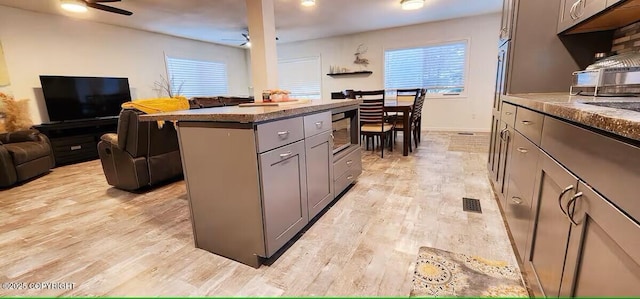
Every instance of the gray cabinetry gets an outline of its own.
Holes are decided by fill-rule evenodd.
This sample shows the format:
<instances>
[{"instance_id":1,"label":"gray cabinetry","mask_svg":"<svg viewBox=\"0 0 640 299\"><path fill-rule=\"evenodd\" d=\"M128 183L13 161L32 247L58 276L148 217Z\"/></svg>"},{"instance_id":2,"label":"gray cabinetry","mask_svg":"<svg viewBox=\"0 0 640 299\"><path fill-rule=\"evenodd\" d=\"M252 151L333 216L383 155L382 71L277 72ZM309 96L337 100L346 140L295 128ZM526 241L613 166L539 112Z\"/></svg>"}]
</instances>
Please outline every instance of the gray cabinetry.
<instances>
[{"instance_id":1,"label":"gray cabinetry","mask_svg":"<svg viewBox=\"0 0 640 299\"><path fill-rule=\"evenodd\" d=\"M509 165L509 176L507 186L507 192L504 204L504 213L520 260L525 260L526 256L528 235L531 221L534 215L532 208L532 201L536 171L540 151L537 146L516 131L513 137L513 141L512 152Z\"/></svg>"},{"instance_id":2,"label":"gray cabinetry","mask_svg":"<svg viewBox=\"0 0 640 299\"><path fill-rule=\"evenodd\" d=\"M607 0L562 0L561 3L558 24L558 34L570 28L591 17L605 9L607 6Z\"/></svg>"},{"instance_id":3,"label":"gray cabinetry","mask_svg":"<svg viewBox=\"0 0 640 299\"><path fill-rule=\"evenodd\" d=\"M303 140L259 155L262 195L263 213L267 256L271 256L308 223L306 169L305 146Z\"/></svg>"},{"instance_id":4,"label":"gray cabinetry","mask_svg":"<svg viewBox=\"0 0 640 299\"><path fill-rule=\"evenodd\" d=\"M196 247L236 260L254 267L259 267L264 258L271 257L306 226L311 218L315 216L334 199L334 167L333 142L331 134L331 111L260 123L243 123L184 121L178 123L180 146L187 187ZM361 168L359 145L349 152L349 164ZM358 110L358 105L342 108L346 111ZM348 178L353 182L359 173L353 172Z\"/></svg>"},{"instance_id":5,"label":"gray cabinetry","mask_svg":"<svg viewBox=\"0 0 640 299\"><path fill-rule=\"evenodd\" d=\"M333 144L330 131L325 132L305 139L305 149L307 160L306 172L308 196L308 218L311 219L327 206L334 198L333 189L334 178L333 173L333 156L332 152Z\"/></svg>"},{"instance_id":6,"label":"gray cabinetry","mask_svg":"<svg viewBox=\"0 0 640 299\"><path fill-rule=\"evenodd\" d=\"M537 210L537 217L533 220L534 226L533 232L530 242L531 246L525 266L535 279L532 283L538 284L539 288L533 290L548 297L555 297L559 295L568 240L570 225L563 208L574 194L578 179L547 155L543 154L539 163L537 188L534 194L533 211Z\"/></svg>"},{"instance_id":7,"label":"gray cabinetry","mask_svg":"<svg viewBox=\"0 0 640 299\"><path fill-rule=\"evenodd\" d=\"M578 192L571 201L567 203L567 215L573 223L571 230L560 295L577 297L592 296L610 297L623 296L632 297L640 295L640 239L640 227L637 222L630 218L584 183L580 182L578 186Z\"/></svg>"},{"instance_id":8,"label":"gray cabinetry","mask_svg":"<svg viewBox=\"0 0 640 299\"><path fill-rule=\"evenodd\" d=\"M506 185L506 179L509 174L508 169L509 157L511 154L511 149L513 134L513 129L510 125L503 121L501 124L501 128L499 136L499 149L497 183L497 187L500 198L504 208L504 196L507 190Z\"/></svg>"},{"instance_id":9,"label":"gray cabinetry","mask_svg":"<svg viewBox=\"0 0 640 299\"><path fill-rule=\"evenodd\" d=\"M514 6L517 4L515 0L503 0L502 13L501 26L500 33L499 38L500 36L500 44L505 43L503 42L511 39L513 19L514 17Z\"/></svg>"},{"instance_id":10,"label":"gray cabinetry","mask_svg":"<svg viewBox=\"0 0 640 299\"><path fill-rule=\"evenodd\" d=\"M337 156L333 166L334 172L334 194L336 197L355 181L355 179L362 173L361 150L359 146L350 151L343 151Z\"/></svg>"}]
</instances>

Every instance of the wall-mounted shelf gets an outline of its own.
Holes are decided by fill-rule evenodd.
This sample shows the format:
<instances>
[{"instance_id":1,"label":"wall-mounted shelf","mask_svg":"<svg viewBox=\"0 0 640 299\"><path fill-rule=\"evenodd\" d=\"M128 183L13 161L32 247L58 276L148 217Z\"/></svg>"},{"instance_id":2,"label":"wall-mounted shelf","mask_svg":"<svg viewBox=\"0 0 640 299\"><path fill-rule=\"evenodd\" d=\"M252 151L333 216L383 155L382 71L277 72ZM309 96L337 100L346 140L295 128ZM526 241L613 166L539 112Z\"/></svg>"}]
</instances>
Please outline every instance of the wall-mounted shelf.
<instances>
[{"instance_id":1,"label":"wall-mounted shelf","mask_svg":"<svg viewBox=\"0 0 640 299\"><path fill-rule=\"evenodd\" d=\"M346 76L368 76L372 74L372 71L358 71L356 72L335 73L328 73L327 76L335 77Z\"/></svg>"}]
</instances>

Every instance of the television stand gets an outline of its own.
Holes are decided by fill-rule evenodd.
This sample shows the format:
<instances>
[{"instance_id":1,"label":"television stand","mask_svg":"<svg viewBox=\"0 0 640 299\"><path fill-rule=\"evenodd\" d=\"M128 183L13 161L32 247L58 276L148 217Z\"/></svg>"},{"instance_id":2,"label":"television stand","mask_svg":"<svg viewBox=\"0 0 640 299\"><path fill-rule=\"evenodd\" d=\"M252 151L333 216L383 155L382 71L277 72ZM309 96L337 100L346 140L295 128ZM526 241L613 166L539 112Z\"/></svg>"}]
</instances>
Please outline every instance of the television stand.
<instances>
[{"instance_id":1,"label":"television stand","mask_svg":"<svg viewBox=\"0 0 640 299\"><path fill-rule=\"evenodd\" d=\"M91 160L98 158L97 144L104 133L114 133L117 131L118 117L85 120L44 123L33 127L47 136L50 140L55 160L56 167L59 166Z\"/></svg>"}]
</instances>

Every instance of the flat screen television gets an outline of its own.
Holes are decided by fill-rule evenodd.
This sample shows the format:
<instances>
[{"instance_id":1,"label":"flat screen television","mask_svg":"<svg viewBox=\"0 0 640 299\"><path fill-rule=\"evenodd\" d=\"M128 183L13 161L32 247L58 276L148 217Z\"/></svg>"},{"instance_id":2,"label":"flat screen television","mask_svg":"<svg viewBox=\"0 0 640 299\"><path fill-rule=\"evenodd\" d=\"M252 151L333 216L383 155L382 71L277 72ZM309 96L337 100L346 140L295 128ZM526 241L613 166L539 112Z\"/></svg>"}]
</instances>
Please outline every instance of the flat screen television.
<instances>
[{"instance_id":1,"label":"flat screen television","mask_svg":"<svg viewBox=\"0 0 640 299\"><path fill-rule=\"evenodd\" d=\"M50 76L41 75L40 79L47 108L50 121L66 121L113 117L118 116L121 109L121 104L131 100L128 78L92 77Z\"/></svg>"}]
</instances>

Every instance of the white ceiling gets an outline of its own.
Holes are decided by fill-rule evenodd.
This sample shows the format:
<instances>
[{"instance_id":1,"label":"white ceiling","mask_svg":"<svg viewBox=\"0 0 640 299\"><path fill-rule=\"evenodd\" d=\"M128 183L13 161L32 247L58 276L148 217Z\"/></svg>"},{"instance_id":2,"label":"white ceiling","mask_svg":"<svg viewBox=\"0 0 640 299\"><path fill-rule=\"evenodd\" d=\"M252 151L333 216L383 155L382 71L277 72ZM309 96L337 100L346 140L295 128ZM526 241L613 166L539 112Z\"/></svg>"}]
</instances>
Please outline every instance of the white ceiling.
<instances>
[{"instance_id":1,"label":"white ceiling","mask_svg":"<svg viewBox=\"0 0 640 299\"><path fill-rule=\"evenodd\" d=\"M320 38L421 23L497 12L501 10L502 0L425 0L425 7L419 10L405 11L400 8L400 0L316 0L316 6L308 8L300 5L300 0L275 0L276 33L282 43ZM134 12L133 16L124 16L93 9L86 13L80 14L63 11L59 6L59 0L0 0L1 5L45 13L61 15L103 23L161 33L193 39L236 46L243 42L242 32L246 32L247 25L246 14L246 5L244 0L125 0L118 2L105 4Z\"/></svg>"}]
</instances>

